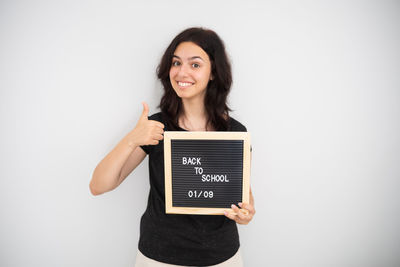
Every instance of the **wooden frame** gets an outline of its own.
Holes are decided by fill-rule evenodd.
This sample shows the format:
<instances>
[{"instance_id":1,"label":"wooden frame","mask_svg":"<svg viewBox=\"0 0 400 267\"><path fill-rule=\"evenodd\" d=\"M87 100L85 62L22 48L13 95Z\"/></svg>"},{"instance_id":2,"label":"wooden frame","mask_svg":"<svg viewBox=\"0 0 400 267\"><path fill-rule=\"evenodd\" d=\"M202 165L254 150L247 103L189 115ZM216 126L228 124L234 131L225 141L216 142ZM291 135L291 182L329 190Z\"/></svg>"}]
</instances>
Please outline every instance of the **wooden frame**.
<instances>
[{"instance_id":1,"label":"wooden frame","mask_svg":"<svg viewBox=\"0 0 400 267\"><path fill-rule=\"evenodd\" d=\"M250 133L246 132L197 132L175 131L166 131L164 134L164 153L165 175L165 195L166 213L181 214L223 215L225 210L231 213L234 213L231 208L216 208L194 207L173 207L172 190L172 171L171 148L171 140L179 139L200 140L243 140L243 162L242 203L249 203L250 187L250 162L251 158L250 151Z\"/></svg>"}]
</instances>

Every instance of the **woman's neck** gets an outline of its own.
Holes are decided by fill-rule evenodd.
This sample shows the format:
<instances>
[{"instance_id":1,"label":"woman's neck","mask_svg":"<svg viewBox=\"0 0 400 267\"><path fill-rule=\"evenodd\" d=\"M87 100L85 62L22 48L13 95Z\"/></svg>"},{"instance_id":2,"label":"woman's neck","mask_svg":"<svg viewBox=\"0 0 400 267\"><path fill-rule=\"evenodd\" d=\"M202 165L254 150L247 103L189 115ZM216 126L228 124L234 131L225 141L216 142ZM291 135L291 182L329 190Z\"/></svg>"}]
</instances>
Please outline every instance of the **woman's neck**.
<instances>
[{"instance_id":1,"label":"woman's neck","mask_svg":"<svg viewBox=\"0 0 400 267\"><path fill-rule=\"evenodd\" d=\"M191 101L186 99L182 99L183 108L182 115L179 119L179 123L181 127L190 131L207 131L206 125L208 116L204 104L204 102L200 101Z\"/></svg>"}]
</instances>

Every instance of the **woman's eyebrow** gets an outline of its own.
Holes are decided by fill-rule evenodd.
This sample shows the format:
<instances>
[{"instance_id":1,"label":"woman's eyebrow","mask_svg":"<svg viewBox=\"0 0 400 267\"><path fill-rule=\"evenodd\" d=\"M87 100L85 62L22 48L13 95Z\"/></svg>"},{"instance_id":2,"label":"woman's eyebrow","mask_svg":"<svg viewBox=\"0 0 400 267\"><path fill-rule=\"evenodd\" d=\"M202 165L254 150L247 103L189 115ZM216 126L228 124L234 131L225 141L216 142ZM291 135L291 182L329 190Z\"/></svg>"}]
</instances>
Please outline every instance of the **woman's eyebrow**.
<instances>
[{"instance_id":1,"label":"woman's eyebrow","mask_svg":"<svg viewBox=\"0 0 400 267\"><path fill-rule=\"evenodd\" d=\"M201 61L205 61L199 56L192 56L194 57L190 57L189 60L198 59L203 60ZM180 59L180 57L176 55L173 55L174 58L176 58Z\"/></svg>"}]
</instances>

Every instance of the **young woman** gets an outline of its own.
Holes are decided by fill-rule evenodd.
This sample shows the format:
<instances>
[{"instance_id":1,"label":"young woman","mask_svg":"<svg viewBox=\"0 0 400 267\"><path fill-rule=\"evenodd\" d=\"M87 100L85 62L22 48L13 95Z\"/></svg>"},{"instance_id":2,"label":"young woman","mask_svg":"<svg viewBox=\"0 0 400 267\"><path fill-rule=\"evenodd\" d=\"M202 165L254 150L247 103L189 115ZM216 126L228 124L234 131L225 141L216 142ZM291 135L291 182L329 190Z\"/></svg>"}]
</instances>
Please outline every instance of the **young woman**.
<instances>
[{"instance_id":1,"label":"young woman","mask_svg":"<svg viewBox=\"0 0 400 267\"><path fill-rule=\"evenodd\" d=\"M229 116L230 108L226 104L232 81L230 64L222 41L214 31L201 28L189 28L177 35L165 51L157 70L158 77L164 88L164 93L159 106L162 111L148 117L149 109L147 104L143 102L143 112L137 124L98 165L94 171L90 186L92 194L97 195L114 189L141 163L147 154L149 155L150 189L147 208L141 219L139 247L135 266L208 266L212 265L233 267L242 265L239 247L239 237L236 223L245 224L250 222L255 212L253 196L250 191L250 203L241 203L231 206L236 215L225 212L225 216L179 215L165 213L163 133L165 130L172 131L247 131L241 123Z\"/></svg>"}]
</instances>

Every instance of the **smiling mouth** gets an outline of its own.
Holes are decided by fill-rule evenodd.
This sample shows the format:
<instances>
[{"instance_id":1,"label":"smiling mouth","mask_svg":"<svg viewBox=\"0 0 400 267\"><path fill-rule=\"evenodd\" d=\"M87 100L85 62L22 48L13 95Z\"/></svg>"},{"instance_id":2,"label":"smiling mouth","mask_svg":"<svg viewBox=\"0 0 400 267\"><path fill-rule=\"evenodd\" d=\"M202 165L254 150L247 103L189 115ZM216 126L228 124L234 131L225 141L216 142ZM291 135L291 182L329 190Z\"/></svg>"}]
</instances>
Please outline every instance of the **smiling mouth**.
<instances>
[{"instance_id":1,"label":"smiling mouth","mask_svg":"<svg viewBox=\"0 0 400 267\"><path fill-rule=\"evenodd\" d=\"M185 82L177 82L177 84L181 87L185 88L190 86L194 84L193 83Z\"/></svg>"}]
</instances>

